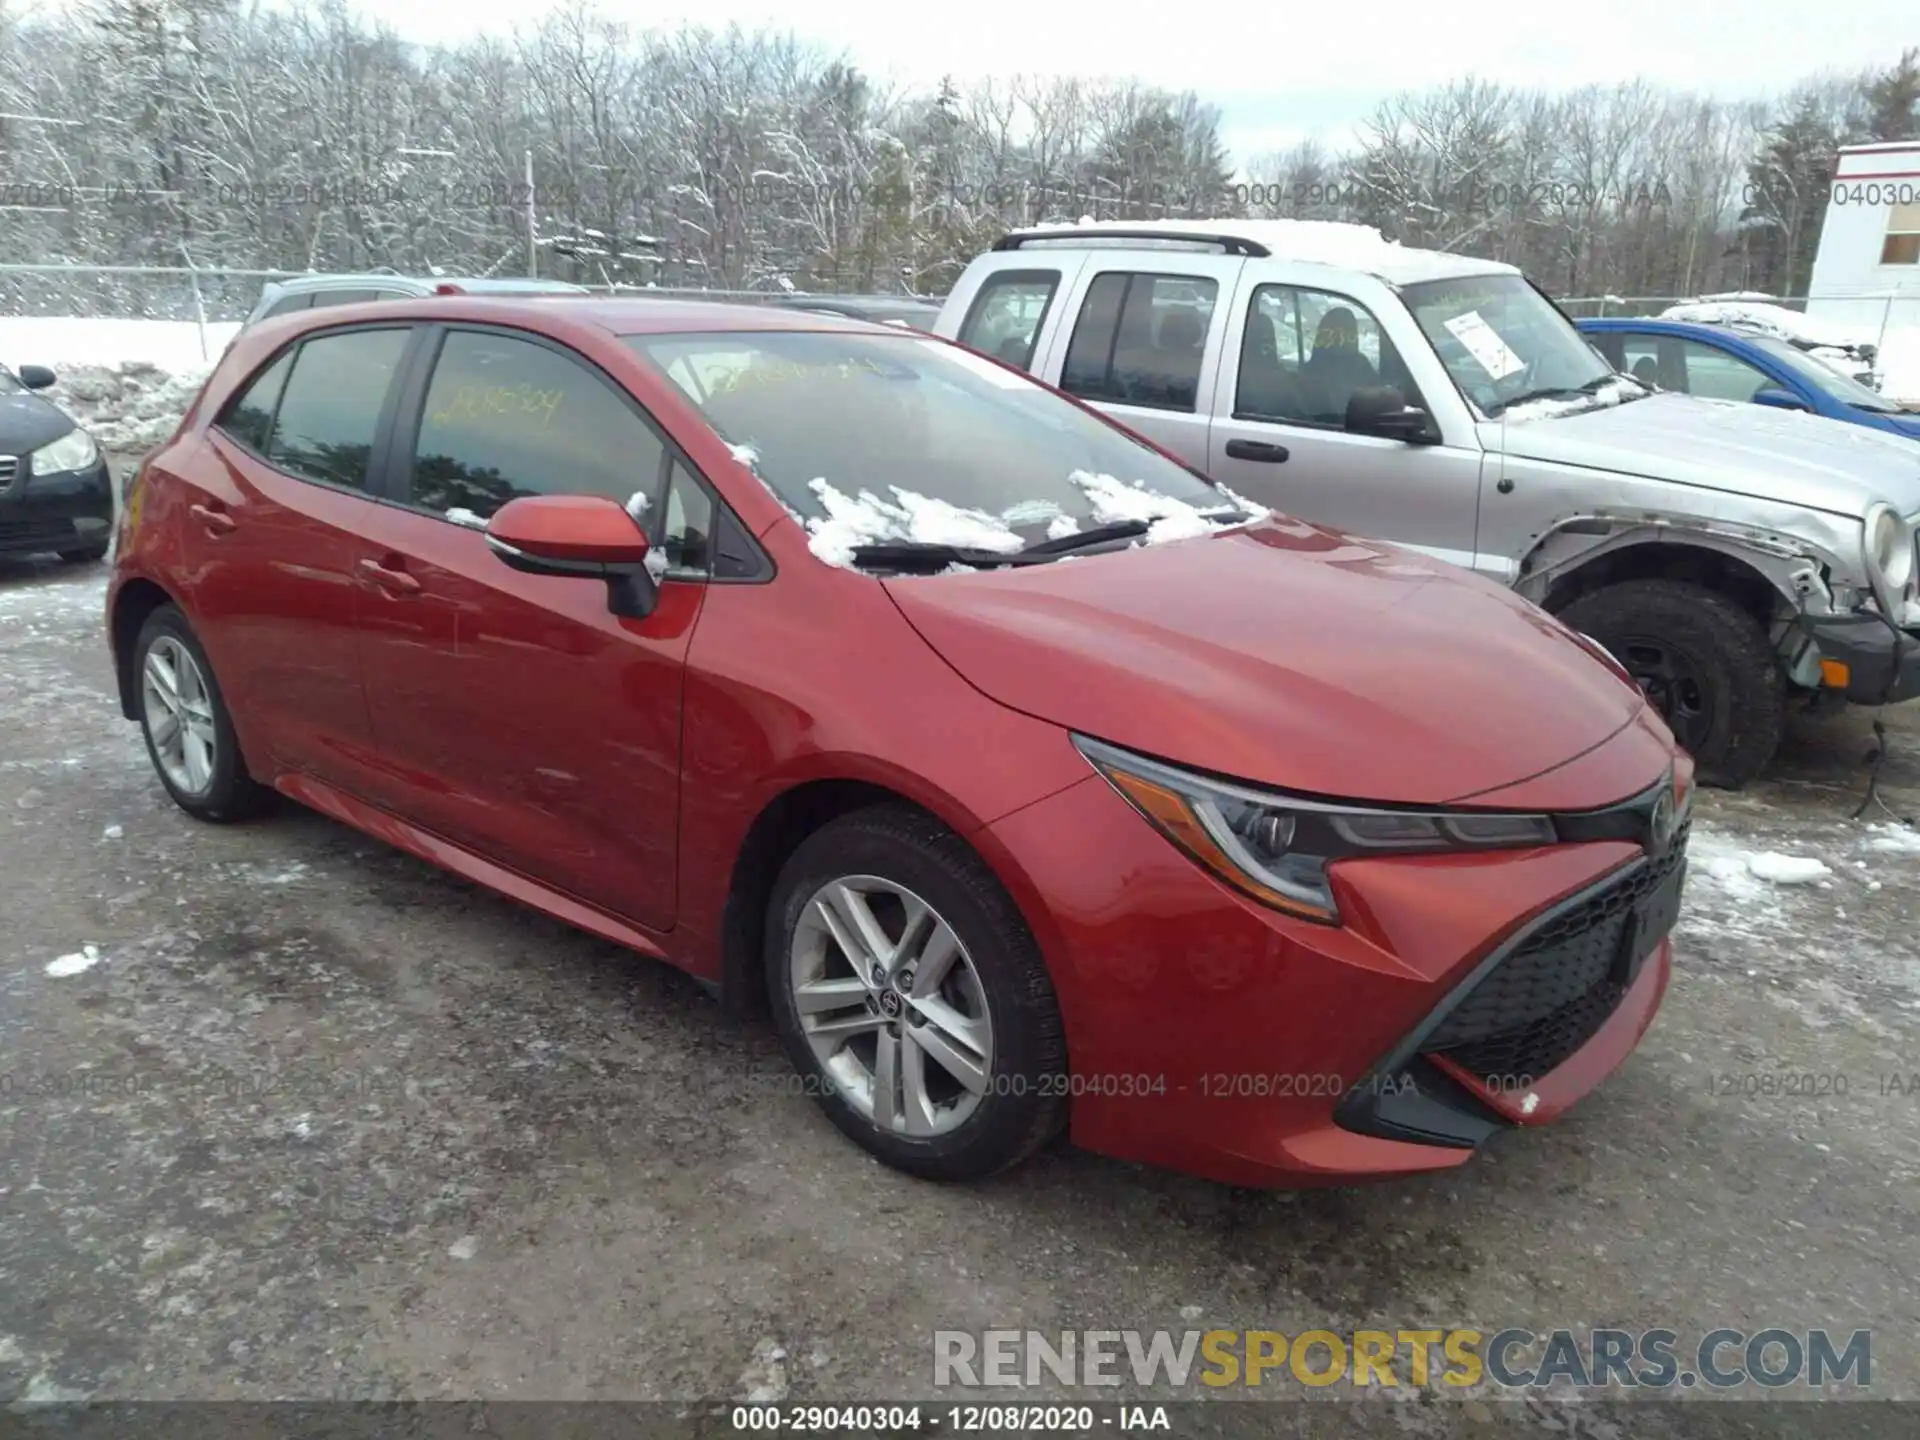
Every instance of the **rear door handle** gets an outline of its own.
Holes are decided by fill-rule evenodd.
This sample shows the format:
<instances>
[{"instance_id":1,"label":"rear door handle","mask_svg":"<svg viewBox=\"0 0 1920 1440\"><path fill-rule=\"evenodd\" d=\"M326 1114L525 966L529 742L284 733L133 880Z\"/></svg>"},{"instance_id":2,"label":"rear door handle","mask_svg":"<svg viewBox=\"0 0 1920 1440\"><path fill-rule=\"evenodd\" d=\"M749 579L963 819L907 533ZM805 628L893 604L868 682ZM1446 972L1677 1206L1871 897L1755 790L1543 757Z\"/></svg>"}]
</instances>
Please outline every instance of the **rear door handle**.
<instances>
[{"instance_id":1,"label":"rear door handle","mask_svg":"<svg viewBox=\"0 0 1920 1440\"><path fill-rule=\"evenodd\" d=\"M237 527L237 522L223 510L196 503L190 506L190 514L202 523L211 534L220 535L231 533Z\"/></svg>"},{"instance_id":2,"label":"rear door handle","mask_svg":"<svg viewBox=\"0 0 1920 1440\"><path fill-rule=\"evenodd\" d=\"M360 569L379 587L393 595L415 595L421 591L421 581L402 570L394 569L378 560L366 558L359 562Z\"/></svg>"},{"instance_id":3,"label":"rear door handle","mask_svg":"<svg viewBox=\"0 0 1920 1440\"><path fill-rule=\"evenodd\" d=\"M1266 463L1281 463L1288 460L1290 452L1285 446L1267 442L1242 439L1229 439L1225 446L1225 453L1229 458Z\"/></svg>"}]
</instances>

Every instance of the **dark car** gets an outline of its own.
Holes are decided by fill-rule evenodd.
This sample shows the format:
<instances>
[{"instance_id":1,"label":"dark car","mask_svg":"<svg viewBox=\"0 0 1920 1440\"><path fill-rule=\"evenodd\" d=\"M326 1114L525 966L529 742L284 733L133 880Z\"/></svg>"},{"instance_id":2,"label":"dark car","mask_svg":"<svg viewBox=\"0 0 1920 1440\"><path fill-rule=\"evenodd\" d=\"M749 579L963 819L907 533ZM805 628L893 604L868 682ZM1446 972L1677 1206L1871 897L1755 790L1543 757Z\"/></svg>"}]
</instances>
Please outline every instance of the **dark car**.
<instances>
[{"instance_id":1,"label":"dark car","mask_svg":"<svg viewBox=\"0 0 1920 1440\"><path fill-rule=\"evenodd\" d=\"M113 523L113 493L107 462L93 437L56 405L36 393L55 384L55 373L41 366L22 366L17 373L0 365L0 553L51 552L72 563L97 561L108 553Z\"/></svg>"}]
</instances>

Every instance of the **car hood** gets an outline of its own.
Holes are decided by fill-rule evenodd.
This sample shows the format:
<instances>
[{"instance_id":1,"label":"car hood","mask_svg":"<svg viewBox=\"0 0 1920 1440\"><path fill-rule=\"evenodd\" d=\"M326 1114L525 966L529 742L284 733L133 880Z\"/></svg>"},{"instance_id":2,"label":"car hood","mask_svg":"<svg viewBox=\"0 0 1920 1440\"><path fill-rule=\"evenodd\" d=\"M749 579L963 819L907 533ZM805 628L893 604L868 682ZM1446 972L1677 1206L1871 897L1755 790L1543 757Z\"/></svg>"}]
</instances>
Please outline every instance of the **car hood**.
<instances>
[{"instance_id":1,"label":"car hood","mask_svg":"<svg viewBox=\"0 0 1920 1440\"><path fill-rule=\"evenodd\" d=\"M56 406L33 392L0 394L0 454L23 455L64 435L75 428L75 422Z\"/></svg>"},{"instance_id":2,"label":"car hood","mask_svg":"<svg viewBox=\"0 0 1920 1440\"><path fill-rule=\"evenodd\" d=\"M1664 393L1614 406L1511 422L1483 421L1479 431L1487 449L1514 457L1652 477L1721 492L1753 496L1858 517L1876 500L1885 500L1906 516L1920 511L1920 452L1893 432L1755 404Z\"/></svg>"},{"instance_id":3,"label":"car hood","mask_svg":"<svg viewBox=\"0 0 1920 1440\"><path fill-rule=\"evenodd\" d=\"M1175 763L1285 790L1349 799L1432 805L1460 800L1536 777L1594 750L1649 710L1638 688L1592 654L1559 622L1492 581L1393 546L1276 518L1206 537L1002 571L887 580L886 588L920 635L973 686L1002 704L1062 726Z\"/></svg>"},{"instance_id":4,"label":"car hood","mask_svg":"<svg viewBox=\"0 0 1920 1440\"><path fill-rule=\"evenodd\" d=\"M1899 414L1869 413L1868 418L1872 422L1893 433L1915 439L1920 439L1920 414Z\"/></svg>"}]
</instances>

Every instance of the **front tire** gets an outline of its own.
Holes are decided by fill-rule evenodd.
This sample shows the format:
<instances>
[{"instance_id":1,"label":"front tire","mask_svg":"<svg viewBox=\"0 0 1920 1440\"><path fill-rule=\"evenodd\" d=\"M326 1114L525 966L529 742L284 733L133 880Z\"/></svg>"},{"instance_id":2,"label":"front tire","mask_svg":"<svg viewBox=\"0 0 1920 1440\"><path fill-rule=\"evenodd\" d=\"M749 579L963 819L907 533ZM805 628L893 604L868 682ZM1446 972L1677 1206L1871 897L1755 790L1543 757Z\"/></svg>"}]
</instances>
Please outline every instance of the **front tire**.
<instances>
[{"instance_id":1,"label":"front tire","mask_svg":"<svg viewBox=\"0 0 1920 1440\"><path fill-rule=\"evenodd\" d=\"M1696 763L1700 784L1736 790L1758 776L1773 758L1784 734L1787 707L1786 682L1766 632L1741 606L1719 592L1691 582L1649 578L1620 582L1581 596L1558 613L1561 621L1598 641L1631 673Z\"/></svg>"},{"instance_id":2,"label":"front tire","mask_svg":"<svg viewBox=\"0 0 1920 1440\"><path fill-rule=\"evenodd\" d=\"M271 794L251 778L242 757L230 715L205 652L179 609L168 603L151 612L139 632L132 655L141 727L156 772L176 805L197 819L228 824L261 812Z\"/></svg>"},{"instance_id":3,"label":"front tire","mask_svg":"<svg viewBox=\"0 0 1920 1440\"><path fill-rule=\"evenodd\" d=\"M93 564L104 560L110 548L110 542L105 542L90 546L64 550L57 552L58 558L63 564L74 565Z\"/></svg>"},{"instance_id":4,"label":"front tire","mask_svg":"<svg viewBox=\"0 0 1920 1440\"><path fill-rule=\"evenodd\" d=\"M979 1179L1017 1165L1059 1133L1066 1121L1066 1051L1057 1001L1036 943L1010 897L972 849L933 818L904 806L882 805L832 820L800 844L781 871L771 898L765 959L772 1013L790 1058L836 1127L887 1164L923 1178L953 1181Z\"/></svg>"}]
</instances>

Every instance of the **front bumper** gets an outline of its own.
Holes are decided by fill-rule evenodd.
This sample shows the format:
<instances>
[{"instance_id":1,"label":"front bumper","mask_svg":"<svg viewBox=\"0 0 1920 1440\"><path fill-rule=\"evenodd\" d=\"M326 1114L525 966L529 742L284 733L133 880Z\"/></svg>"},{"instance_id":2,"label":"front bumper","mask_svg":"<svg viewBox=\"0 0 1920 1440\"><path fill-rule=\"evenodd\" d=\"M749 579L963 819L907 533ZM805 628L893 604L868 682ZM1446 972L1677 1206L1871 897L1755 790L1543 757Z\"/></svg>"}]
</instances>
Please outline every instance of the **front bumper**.
<instances>
[{"instance_id":1,"label":"front bumper","mask_svg":"<svg viewBox=\"0 0 1920 1440\"><path fill-rule=\"evenodd\" d=\"M1157 834L1096 777L997 822L983 837L1034 923L1060 1000L1071 1064L1071 1139L1083 1148L1244 1186L1314 1186L1407 1176L1461 1165L1495 1131L1553 1120L1617 1069L1651 1023L1670 977L1670 942L1660 939L1634 974L1611 974L1603 952L1620 942L1608 914L1648 865L1638 844L1614 839L1489 854L1386 858L1342 862L1333 873L1347 926L1320 926L1270 911L1227 890ZM1597 903L1586 953L1558 957L1553 974L1501 973L1501 966L1570 914Z\"/></svg>"},{"instance_id":2,"label":"front bumper","mask_svg":"<svg viewBox=\"0 0 1920 1440\"><path fill-rule=\"evenodd\" d=\"M105 547L110 540L114 518L114 498L110 470L103 454L90 468L39 476L29 472L27 458L19 456L15 473L7 480L0 480L0 553L63 552Z\"/></svg>"},{"instance_id":3,"label":"front bumper","mask_svg":"<svg viewBox=\"0 0 1920 1440\"><path fill-rule=\"evenodd\" d=\"M1847 681L1842 688L1849 702L1864 705L1894 703L1920 696L1920 633L1900 631L1876 614L1858 614L1811 622L1810 631L1824 661L1838 661L1847 667Z\"/></svg>"}]
</instances>

